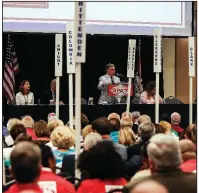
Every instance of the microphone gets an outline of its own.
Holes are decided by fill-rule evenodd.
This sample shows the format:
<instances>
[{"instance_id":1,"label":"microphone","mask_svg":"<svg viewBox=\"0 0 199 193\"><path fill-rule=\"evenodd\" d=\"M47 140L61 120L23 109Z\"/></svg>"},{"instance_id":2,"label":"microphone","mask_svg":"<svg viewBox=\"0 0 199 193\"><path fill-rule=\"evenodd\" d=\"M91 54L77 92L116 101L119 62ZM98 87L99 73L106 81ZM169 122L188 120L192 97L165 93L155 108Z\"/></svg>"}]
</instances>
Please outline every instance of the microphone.
<instances>
[{"instance_id":1,"label":"microphone","mask_svg":"<svg viewBox=\"0 0 199 193\"><path fill-rule=\"evenodd\" d=\"M121 77L125 77L123 74L117 73L116 72L116 76Z\"/></svg>"},{"instance_id":2,"label":"microphone","mask_svg":"<svg viewBox=\"0 0 199 193\"><path fill-rule=\"evenodd\" d=\"M128 82L128 78L122 74L118 73L116 73L116 77L117 75L121 80L122 81Z\"/></svg>"}]
</instances>

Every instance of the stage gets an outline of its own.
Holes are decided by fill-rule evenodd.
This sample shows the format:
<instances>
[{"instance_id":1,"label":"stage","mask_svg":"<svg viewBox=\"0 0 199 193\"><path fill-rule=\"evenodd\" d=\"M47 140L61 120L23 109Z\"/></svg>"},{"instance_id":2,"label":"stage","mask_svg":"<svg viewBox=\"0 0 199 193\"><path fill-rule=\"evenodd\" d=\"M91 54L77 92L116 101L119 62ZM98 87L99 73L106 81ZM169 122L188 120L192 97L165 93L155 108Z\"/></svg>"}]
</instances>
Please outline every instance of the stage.
<instances>
[{"instance_id":1,"label":"stage","mask_svg":"<svg viewBox=\"0 0 199 193\"><path fill-rule=\"evenodd\" d=\"M9 118L20 118L25 115L31 115L35 121L37 121L41 119L46 120L47 120L48 113L53 112L55 112L55 106L53 105L36 105L22 106L10 105L3 109L4 121L5 124ZM110 113L115 112L121 115L125 110L126 112L126 105L122 104L118 104L120 105L82 105L82 113L83 113L87 116L90 121L90 122L97 118L102 116L106 116L107 117ZM160 120L163 114L167 114L169 115L174 112L177 112L181 114L182 118L181 126L184 128L189 124L189 105L187 104L161 104L159 110L160 118ZM135 111L140 111L141 114L146 114L150 116L153 122L154 122L155 118L155 105L135 104L131 104L130 108L130 112ZM69 106L67 105L61 105L60 108L59 118L65 123L67 123L69 119ZM197 106L195 103L193 106L193 122L195 121L197 110Z\"/></svg>"}]
</instances>

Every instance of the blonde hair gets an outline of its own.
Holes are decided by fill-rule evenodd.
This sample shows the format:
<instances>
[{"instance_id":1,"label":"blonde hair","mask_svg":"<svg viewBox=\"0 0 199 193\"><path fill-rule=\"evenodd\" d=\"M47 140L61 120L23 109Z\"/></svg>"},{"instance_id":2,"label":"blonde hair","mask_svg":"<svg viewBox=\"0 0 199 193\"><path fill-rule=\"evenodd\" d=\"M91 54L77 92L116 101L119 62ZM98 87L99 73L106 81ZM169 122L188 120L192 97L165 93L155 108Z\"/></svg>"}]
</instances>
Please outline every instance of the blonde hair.
<instances>
[{"instance_id":1,"label":"blonde hair","mask_svg":"<svg viewBox=\"0 0 199 193\"><path fill-rule=\"evenodd\" d=\"M62 121L58 119L54 119L54 120L49 121L47 125L47 129L48 129L51 134L55 128L59 126L64 126L64 125L63 121Z\"/></svg>"},{"instance_id":2,"label":"blonde hair","mask_svg":"<svg viewBox=\"0 0 199 193\"><path fill-rule=\"evenodd\" d=\"M34 121L31 116L25 116L24 118L23 116L22 122L26 128L33 128L34 126Z\"/></svg>"},{"instance_id":3,"label":"blonde hair","mask_svg":"<svg viewBox=\"0 0 199 193\"><path fill-rule=\"evenodd\" d=\"M138 124L139 126L142 122L147 121L151 122L151 119L148 115L144 114L145 115L141 115L138 119Z\"/></svg>"},{"instance_id":4,"label":"blonde hair","mask_svg":"<svg viewBox=\"0 0 199 193\"><path fill-rule=\"evenodd\" d=\"M84 139L89 133L94 132L91 125L88 125L84 127L82 131L82 135Z\"/></svg>"},{"instance_id":5,"label":"blonde hair","mask_svg":"<svg viewBox=\"0 0 199 193\"><path fill-rule=\"evenodd\" d=\"M122 118L127 117L126 114L127 116L127 112L123 112L121 116ZM130 111L128 114L128 118L132 119L132 113Z\"/></svg>"},{"instance_id":6,"label":"blonde hair","mask_svg":"<svg viewBox=\"0 0 199 193\"><path fill-rule=\"evenodd\" d=\"M123 117L120 122L121 130L120 128L119 135L119 143L124 145L129 146L135 143L136 139L134 138L136 138L134 133L132 129L133 123L131 119L126 117Z\"/></svg>"},{"instance_id":7,"label":"blonde hair","mask_svg":"<svg viewBox=\"0 0 199 193\"><path fill-rule=\"evenodd\" d=\"M7 129L10 131L13 126L17 124L23 124L21 120L16 118L10 118L7 123Z\"/></svg>"},{"instance_id":8,"label":"blonde hair","mask_svg":"<svg viewBox=\"0 0 199 193\"><path fill-rule=\"evenodd\" d=\"M165 133L166 134L170 132L171 130L171 124L169 122L165 121L161 121L160 120L159 125L165 129L166 130Z\"/></svg>"},{"instance_id":9,"label":"blonde hair","mask_svg":"<svg viewBox=\"0 0 199 193\"><path fill-rule=\"evenodd\" d=\"M69 127L63 126L59 126L52 132L50 137L52 142L55 147L64 149L68 149L76 144L75 143L74 135L71 130L71 129L67 128Z\"/></svg>"}]
</instances>

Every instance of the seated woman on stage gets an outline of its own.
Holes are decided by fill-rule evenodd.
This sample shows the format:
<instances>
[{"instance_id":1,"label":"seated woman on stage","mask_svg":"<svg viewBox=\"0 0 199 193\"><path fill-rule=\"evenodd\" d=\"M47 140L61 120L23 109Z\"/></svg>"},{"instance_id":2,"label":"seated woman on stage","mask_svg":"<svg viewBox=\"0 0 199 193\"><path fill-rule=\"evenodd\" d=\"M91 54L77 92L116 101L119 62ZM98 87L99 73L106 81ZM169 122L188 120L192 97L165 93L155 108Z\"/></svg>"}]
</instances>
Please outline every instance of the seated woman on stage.
<instances>
[{"instance_id":1,"label":"seated woman on stage","mask_svg":"<svg viewBox=\"0 0 199 193\"><path fill-rule=\"evenodd\" d=\"M145 91L141 93L140 98L140 104L155 104L156 87L155 81L152 81L148 83L146 87L146 90ZM159 103L162 103L162 99L159 95Z\"/></svg>"},{"instance_id":2,"label":"seated woman on stage","mask_svg":"<svg viewBox=\"0 0 199 193\"><path fill-rule=\"evenodd\" d=\"M20 85L19 91L21 91L16 94L16 105L25 105L34 104L34 96L32 92L30 92L30 82L27 80L23 80Z\"/></svg>"}]
</instances>

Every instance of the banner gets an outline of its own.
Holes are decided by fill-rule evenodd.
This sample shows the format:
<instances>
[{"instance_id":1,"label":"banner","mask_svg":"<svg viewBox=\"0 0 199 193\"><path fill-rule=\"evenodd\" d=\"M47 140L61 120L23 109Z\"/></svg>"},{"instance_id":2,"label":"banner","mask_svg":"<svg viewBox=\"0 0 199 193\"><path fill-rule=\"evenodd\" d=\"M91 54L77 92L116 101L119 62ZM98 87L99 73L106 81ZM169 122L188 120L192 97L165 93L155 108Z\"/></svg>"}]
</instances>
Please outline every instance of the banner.
<instances>
[{"instance_id":1,"label":"banner","mask_svg":"<svg viewBox=\"0 0 199 193\"><path fill-rule=\"evenodd\" d=\"M74 31L73 23L67 23L66 36L66 42L67 48L66 50L67 54L66 52L67 58L67 73L75 73L75 69L74 54L75 53L74 50L74 35L73 31Z\"/></svg>"},{"instance_id":2,"label":"banner","mask_svg":"<svg viewBox=\"0 0 199 193\"><path fill-rule=\"evenodd\" d=\"M160 73L162 70L161 63L162 65L162 59L161 61L162 55L162 49L161 51L162 43L162 39L161 41L162 37L161 37L162 35L161 28L158 28L154 30L154 72L156 73Z\"/></svg>"},{"instance_id":3,"label":"banner","mask_svg":"<svg viewBox=\"0 0 199 193\"><path fill-rule=\"evenodd\" d=\"M189 54L189 77L194 77L195 75L195 52L194 41L194 37L188 37L188 48L189 52L188 50Z\"/></svg>"},{"instance_id":4,"label":"banner","mask_svg":"<svg viewBox=\"0 0 199 193\"><path fill-rule=\"evenodd\" d=\"M63 44L62 46L63 42L63 35L61 34L56 34L55 39L55 76L62 76L62 50Z\"/></svg>"},{"instance_id":5,"label":"banner","mask_svg":"<svg viewBox=\"0 0 199 193\"><path fill-rule=\"evenodd\" d=\"M76 63L83 63L85 62L86 54L86 29L85 31L86 23L86 14L85 16L86 10L86 2L78 1L80 2L75 2L75 15L74 32L74 38L75 36L74 42L75 50L75 54L74 58Z\"/></svg>"},{"instance_id":6,"label":"banner","mask_svg":"<svg viewBox=\"0 0 199 193\"><path fill-rule=\"evenodd\" d=\"M127 77L130 78L134 78L135 62L136 45L136 40L134 40L130 39L129 42L128 53L128 57L127 72Z\"/></svg>"}]
</instances>

